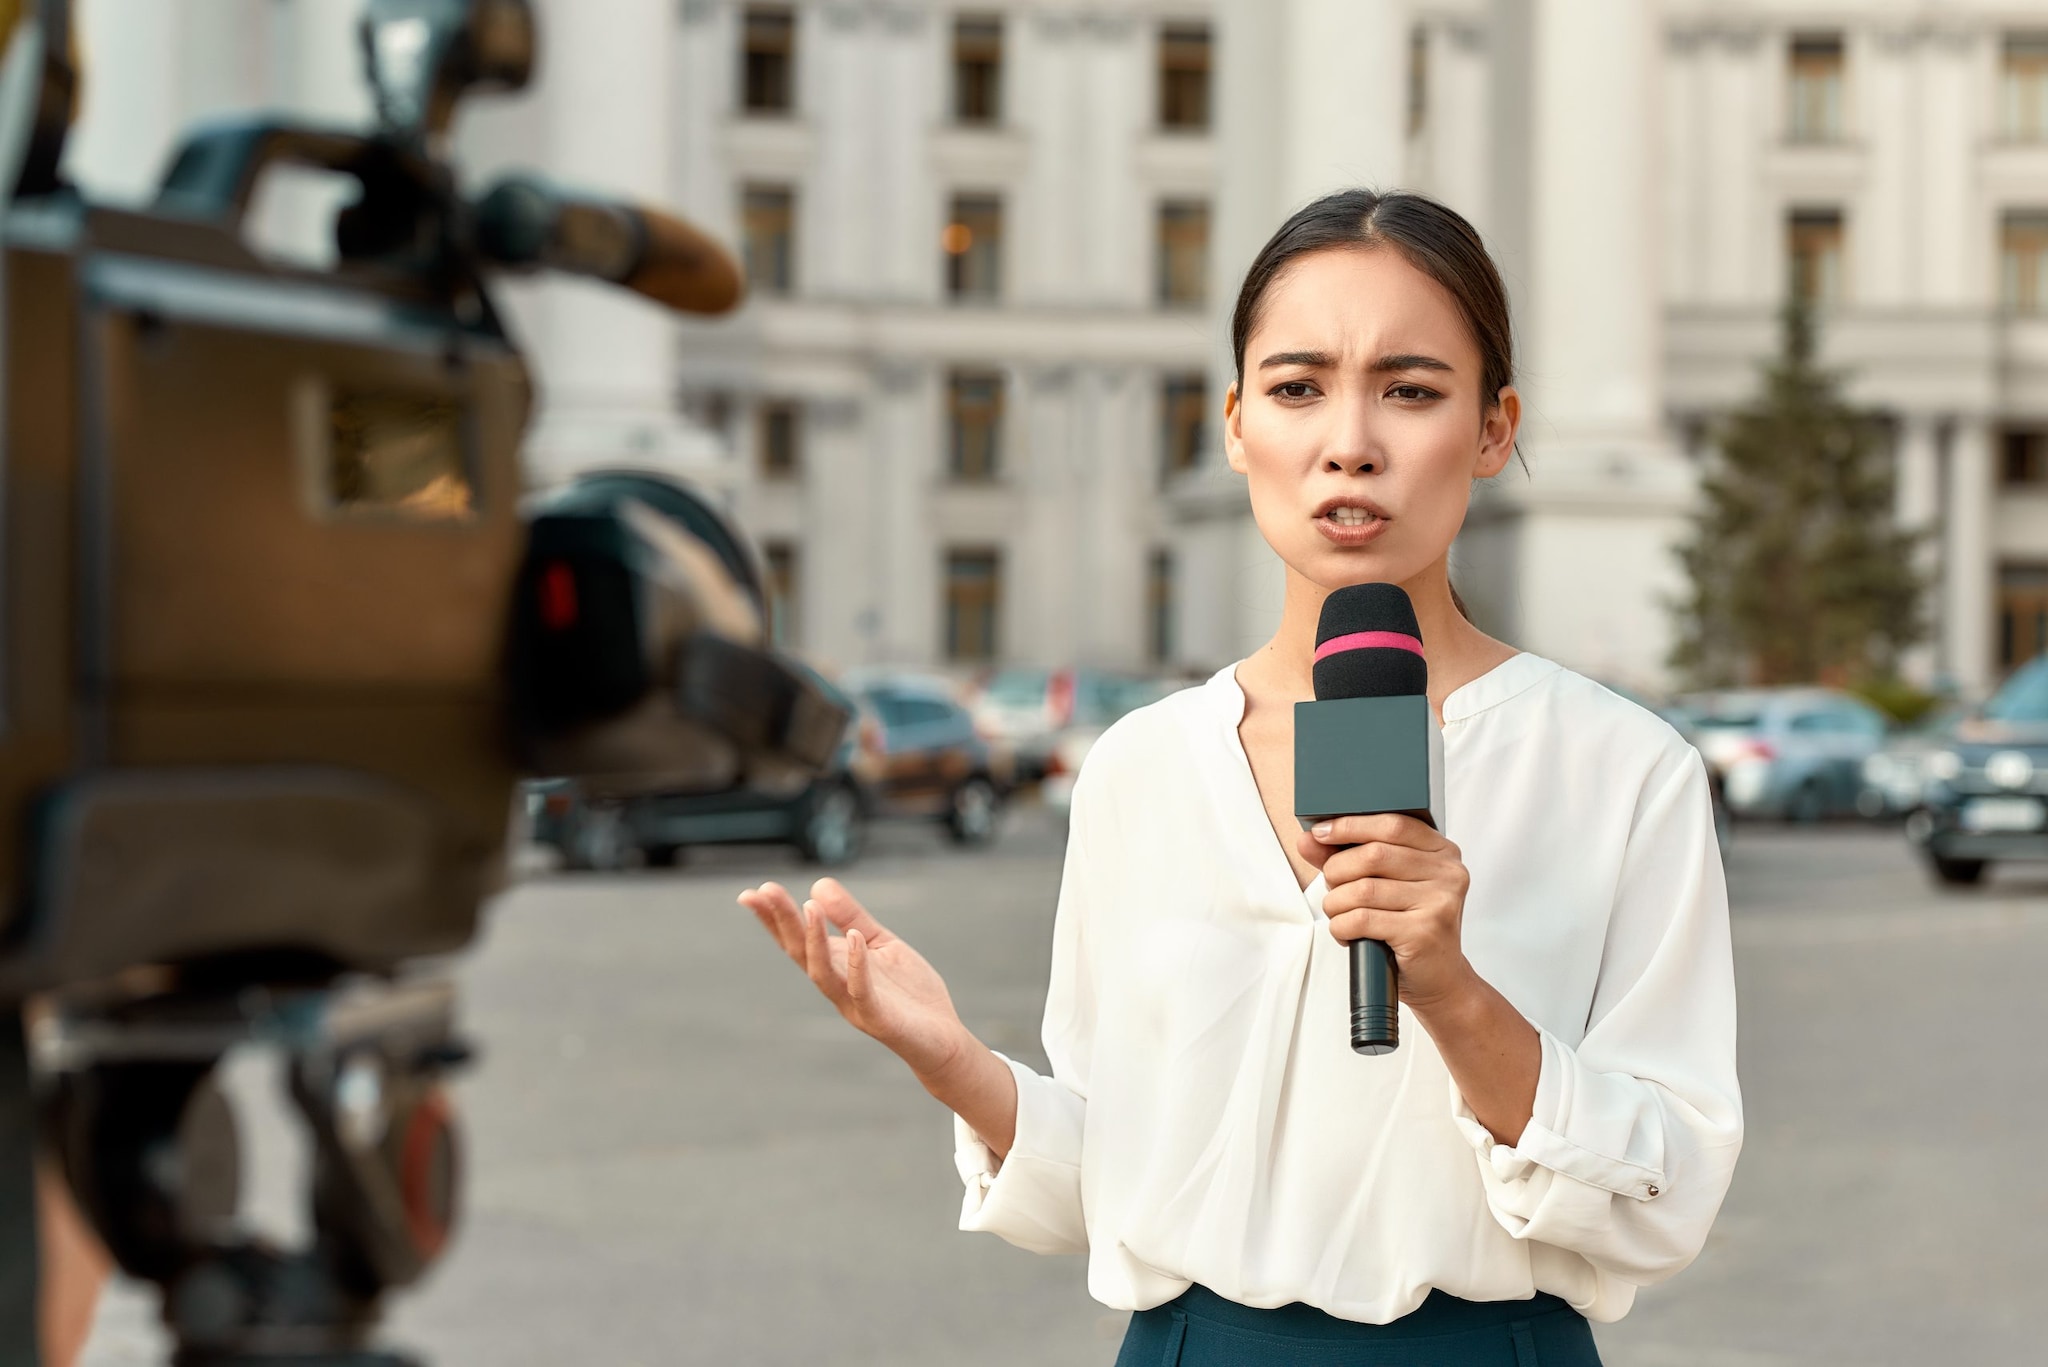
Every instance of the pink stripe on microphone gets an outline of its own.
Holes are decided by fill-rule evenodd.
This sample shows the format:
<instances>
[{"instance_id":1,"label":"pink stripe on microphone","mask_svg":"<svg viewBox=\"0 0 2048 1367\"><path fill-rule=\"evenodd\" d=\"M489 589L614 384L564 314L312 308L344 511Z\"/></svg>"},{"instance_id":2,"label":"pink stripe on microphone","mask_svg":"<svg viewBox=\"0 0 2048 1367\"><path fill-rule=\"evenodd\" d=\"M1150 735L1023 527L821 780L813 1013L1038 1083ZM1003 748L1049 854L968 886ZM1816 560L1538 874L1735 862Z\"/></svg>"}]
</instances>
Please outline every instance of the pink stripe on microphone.
<instances>
[{"instance_id":1,"label":"pink stripe on microphone","mask_svg":"<svg viewBox=\"0 0 2048 1367\"><path fill-rule=\"evenodd\" d=\"M1368 648L1390 648L1407 650L1419 655L1424 655L1422 642L1416 637L1392 631L1363 631L1335 637L1321 644L1315 651L1314 660L1319 662L1329 655L1348 650Z\"/></svg>"}]
</instances>

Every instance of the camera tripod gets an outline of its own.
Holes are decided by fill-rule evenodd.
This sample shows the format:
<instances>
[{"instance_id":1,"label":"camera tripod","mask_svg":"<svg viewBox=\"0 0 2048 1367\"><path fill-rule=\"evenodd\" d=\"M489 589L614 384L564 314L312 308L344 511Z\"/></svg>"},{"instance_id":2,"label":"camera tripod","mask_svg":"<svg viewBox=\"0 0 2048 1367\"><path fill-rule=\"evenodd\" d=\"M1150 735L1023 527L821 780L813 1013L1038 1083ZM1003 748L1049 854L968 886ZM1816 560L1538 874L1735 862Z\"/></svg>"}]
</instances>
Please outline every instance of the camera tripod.
<instances>
[{"instance_id":1,"label":"camera tripod","mask_svg":"<svg viewBox=\"0 0 2048 1367\"><path fill-rule=\"evenodd\" d=\"M49 1082L44 1111L48 1138L78 1199L122 1267L158 1285L178 1367L415 1367L414 1360L371 1346L381 1292L416 1279L444 1247L454 1216L458 1160L452 1115L440 1079L467 1056L453 1029L453 990L446 981L291 988L211 987L203 981L117 1001L68 1004L38 1026L32 1047ZM219 1082L219 1064L230 1050L247 1043L275 1047L283 1057L291 1098L310 1135L312 1237L307 1247L287 1249L250 1235L236 1223L242 1167L234 1117Z\"/></svg>"}]
</instances>

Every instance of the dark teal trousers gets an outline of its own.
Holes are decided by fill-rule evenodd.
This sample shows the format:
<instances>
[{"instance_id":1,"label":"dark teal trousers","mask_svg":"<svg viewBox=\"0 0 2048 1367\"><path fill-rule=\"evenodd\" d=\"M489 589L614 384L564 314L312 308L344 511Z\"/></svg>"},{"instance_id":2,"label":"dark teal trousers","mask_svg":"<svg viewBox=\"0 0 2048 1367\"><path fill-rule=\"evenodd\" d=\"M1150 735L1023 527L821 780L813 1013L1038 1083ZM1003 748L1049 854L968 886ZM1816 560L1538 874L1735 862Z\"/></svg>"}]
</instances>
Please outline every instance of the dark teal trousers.
<instances>
[{"instance_id":1,"label":"dark teal trousers","mask_svg":"<svg viewBox=\"0 0 2048 1367\"><path fill-rule=\"evenodd\" d=\"M1376 1325L1343 1320L1301 1303L1268 1310L1243 1306L1196 1285L1171 1302L1133 1315L1115 1367L1601 1367L1588 1322L1560 1298L1542 1293L1529 1300L1474 1302L1433 1291L1418 1309L1390 1324Z\"/></svg>"}]
</instances>

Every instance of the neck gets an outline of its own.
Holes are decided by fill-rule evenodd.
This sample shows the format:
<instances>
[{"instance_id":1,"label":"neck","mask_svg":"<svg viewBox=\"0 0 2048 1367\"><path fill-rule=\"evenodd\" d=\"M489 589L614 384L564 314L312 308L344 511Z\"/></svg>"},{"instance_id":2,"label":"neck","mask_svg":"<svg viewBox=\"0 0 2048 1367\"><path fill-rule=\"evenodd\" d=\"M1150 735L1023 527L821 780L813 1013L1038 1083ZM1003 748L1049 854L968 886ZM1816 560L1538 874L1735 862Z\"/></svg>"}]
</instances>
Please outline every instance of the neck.
<instances>
[{"instance_id":1,"label":"neck","mask_svg":"<svg viewBox=\"0 0 2048 1367\"><path fill-rule=\"evenodd\" d=\"M1428 661L1428 695L1439 716L1445 697L1515 654L1513 648L1484 634L1461 614L1452 600L1446 559L1441 559L1400 585L1413 603ZM1264 689L1283 700L1311 700L1314 696L1312 665L1320 614L1328 591L1289 568L1281 624L1271 639L1247 662Z\"/></svg>"}]
</instances>

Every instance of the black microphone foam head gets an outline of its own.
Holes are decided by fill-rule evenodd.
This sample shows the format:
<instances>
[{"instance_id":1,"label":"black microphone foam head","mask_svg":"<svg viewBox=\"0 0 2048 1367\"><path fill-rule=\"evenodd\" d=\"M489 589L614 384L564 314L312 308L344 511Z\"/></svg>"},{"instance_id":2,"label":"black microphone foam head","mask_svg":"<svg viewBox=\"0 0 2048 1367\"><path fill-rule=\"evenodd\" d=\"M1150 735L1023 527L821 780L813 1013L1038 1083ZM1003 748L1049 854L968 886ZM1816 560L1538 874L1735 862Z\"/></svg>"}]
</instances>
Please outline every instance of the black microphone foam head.
<instances>
[{"instance_id":1,"label":"black microphone foam head","mask_svg":"<svg viewBox=\"0 0 2048 1367\"><path fill-rule=\"evenodd\" d=\"M1426 693L1427 671L1417 619L1409 596L1395 584L1370 583L1340 587L1326 596L1319 621L1313 676L1317 700Z\"/></svg>"}]
</instances>

